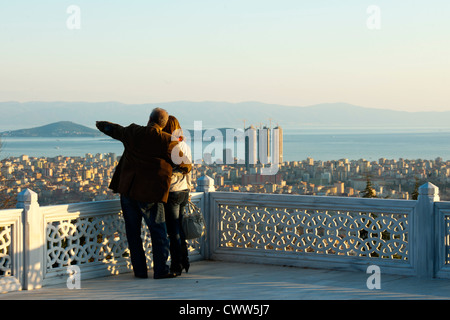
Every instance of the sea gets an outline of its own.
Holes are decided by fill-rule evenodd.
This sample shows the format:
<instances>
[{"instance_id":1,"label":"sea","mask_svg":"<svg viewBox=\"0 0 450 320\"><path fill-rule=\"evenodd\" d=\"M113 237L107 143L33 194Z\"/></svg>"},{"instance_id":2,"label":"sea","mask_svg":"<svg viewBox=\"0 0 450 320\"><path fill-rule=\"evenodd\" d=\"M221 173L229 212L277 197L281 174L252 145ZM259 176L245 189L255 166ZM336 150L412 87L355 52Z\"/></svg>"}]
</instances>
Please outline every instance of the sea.
<instances>
[{"instance_id":1,"label":"sea","mask_svg":"<svg viewBox=\"0 0 450 320\"><path fill-rule=\"evenodd\" d=\"M344 159L355 160L363 159L373 161L383 158L390 159L411 159L433 160L439 157L445 161L450 159L450 130L442 129L435 131L425 130L421 131L405 130L366 130L362 128L357 130L335 130L334 129L299 129L283 130L283 161L301 161L310 158L323 161ZM10 157L18 157L24 155L34 157L78 156L113 153L120 156L124 149L122 143L106 136L94 138L19 138L5 137L1 138L0 160ZM202 142L203 148L207 147L211 142L206 141Z\"/></svg>"}]
</instances>

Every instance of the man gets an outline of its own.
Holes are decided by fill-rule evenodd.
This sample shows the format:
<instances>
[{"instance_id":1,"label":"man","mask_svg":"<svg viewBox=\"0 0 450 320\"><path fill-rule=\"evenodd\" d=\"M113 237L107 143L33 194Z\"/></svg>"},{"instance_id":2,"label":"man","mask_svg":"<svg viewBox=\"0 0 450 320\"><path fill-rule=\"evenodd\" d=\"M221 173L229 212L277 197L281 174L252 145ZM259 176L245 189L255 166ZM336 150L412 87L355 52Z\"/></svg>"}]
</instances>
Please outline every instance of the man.
<instances>
[{"instance_id":1,"label":"man","mask_svg":"<svg viewBox=\"0 0 450 320\"><path fill-rule=\"evenodd\" d=\"M141 126L133 123L127 127L105 121L97 121L96 125L98 129L107 135L122 142L124 146L124 152L116 168L109 187L116 193L120 193L120 198L125 224L127 238L134 273L136 277L147 278L147 265L141 237L141 225L143 217L149 228L152 242L154 279L171 278L175 276L166 264L169 254L169 243L164 216L164 203L167 203L172 172L171 154L178 142L171 139L171 135L162 131L168 121L168 113L163 109L157 108L152 111L147 126ZM187 173L191 170L191 165L182 163L179 167Z\"/></svg>"}]
</instances>

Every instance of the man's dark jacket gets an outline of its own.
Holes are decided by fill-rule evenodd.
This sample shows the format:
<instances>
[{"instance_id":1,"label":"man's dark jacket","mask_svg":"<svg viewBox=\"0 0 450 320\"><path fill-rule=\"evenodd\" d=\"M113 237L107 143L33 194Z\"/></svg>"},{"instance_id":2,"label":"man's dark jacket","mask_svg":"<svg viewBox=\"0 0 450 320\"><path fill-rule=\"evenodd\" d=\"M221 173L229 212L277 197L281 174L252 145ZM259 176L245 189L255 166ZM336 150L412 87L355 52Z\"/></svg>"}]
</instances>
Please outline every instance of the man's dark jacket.
<instances>
[{"instance_id":1,"label":"man's dark jacket","mask_svg":"<svg viewBox=\"0 0 450 320\"><path fill-rule=\"evenodd\" d=\"M150 124L147 126L141 126L136 124L132 124L127 127L104 121L100 121L96 124L98 129L107 135L122 142L124 146L124 152L116 168L109 187L113 192L125 195L135 200L154 203L157 202L167 202L172 172L171 152L178 142L172 140L171 135L162 131L162 128L156 124ZM181 164L180 167L186 173L191 170L191 164Z\"/></svg>"}]
</instances>

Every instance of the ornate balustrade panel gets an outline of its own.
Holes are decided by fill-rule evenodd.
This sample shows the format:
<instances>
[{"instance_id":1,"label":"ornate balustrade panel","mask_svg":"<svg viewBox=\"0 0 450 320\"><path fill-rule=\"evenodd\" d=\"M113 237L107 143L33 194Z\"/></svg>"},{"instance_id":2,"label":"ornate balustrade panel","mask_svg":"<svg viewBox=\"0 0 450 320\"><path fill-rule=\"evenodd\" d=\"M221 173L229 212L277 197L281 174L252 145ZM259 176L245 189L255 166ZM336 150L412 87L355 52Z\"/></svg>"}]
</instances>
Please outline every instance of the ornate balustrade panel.
<instances>
[{"instance_id":1,"label":"ornate balustrade panel","mask_svg":"<svg viewBox=\"0 0 450 320\"><path fill-rule=\"evenodd\" d=\"M23 211L20 209L0 210L0 292L5 292L18 290L21 288L22 274L22 265L23 261L22 257L23 243L21 215Z\"/></svg>"},{"instance_id":2,"label":"ornate balustrade panel","mask_svg":"<svg viewBox=\"0 0 450 320\"><path fill-rule=\"evenodd\" d=\"M435 272L438 277L450 278L450 202L436 202L435 207L435 217L436 221L435 226L435 242L436 253Z\"/></svg>"},{"instance_id":3,"label":"ornate balustrade panel","mask_svg":"<svg viewBox=\"0 0 450 320\"><path fill-rule=\"evenodd\" d=\"M211 207L215 212L216 219L215 223L220 232L212 246L218 254L231 252L235 254L244 253L256 257L277 259L285 265L287 259L296 260L294 264L300 264L307 259L309 263L313 260L341 263L373 263L389 265L399 265L410 269L410 220L414 207L414 202L407 201L383 200L364 199L252 194L240 194L214 193Z\"/></svg>"},{"instance_id":4,"label":"ornate balustrade panel","mask_svg":"<svg viewBox=\"0 0 450 320\"><path fill-rule=\"evenodd\" d=\"M444 235L445 241L445 263L446 265L450 265L450 214L446 214L448 215L445 215L444 223L445 237Z\"/></svg>"},{"instance_id":5,"label":"ornate balustrade panel","mask_svg":"<svg viewBox=\"0 0 450 320\"><path fill-rule=\"evenodd\" d=\"M44 218L45 238L45 283L57 283L67 276L66 272L68 266L75 265L79 266L83 272L83 278L109 274L114 274L130 270L129 252L126 238L125 227L119 200L87 203L58 206L40 207ZM151 264L151 242L147 227L143 221L142 230L142 235L145 250L150 266Z\"/></svg>"},{"instance_id":6,"label":"ornate balustrade panel","mask_svg":"<svg viewBox=\"0 0 450 320\"><path fill-rule=\"evenodd\" d=\"M12 235L11 230L11 225L4 225L0 227L0 277L11 276L11 239Z\"/></svg>"},{"instance_id":7,"label":"ornate balustrade panel","mask_svg":"<svg viewBox=\"0 0 450 320\"><path fill-rule=\"evenodd\" d=\"M46 228L47 258L47 270L74 265L96 262L107 262L110 260L116 260L128 256L127 249L127 244L124 235L124 223L120 213L116 213L92 218L87 217L83 218L79 217L74 219L62 219L48 223Z\"/></svg>"},{"instance_id":8,"label":"ornate balustrade panel","mask_svg":"<svg viewBox=\"0 0 450 320\"><path fill-rule=\"evenodd\" d=\"M392 214L361 212L277 208L249 206L225 205L220 205L221 223L223 227L221 235L221 246L311 253L318 254L329 254L364 257L408 260L408 222L406 214Z\"/></svg>"}]
</instances>

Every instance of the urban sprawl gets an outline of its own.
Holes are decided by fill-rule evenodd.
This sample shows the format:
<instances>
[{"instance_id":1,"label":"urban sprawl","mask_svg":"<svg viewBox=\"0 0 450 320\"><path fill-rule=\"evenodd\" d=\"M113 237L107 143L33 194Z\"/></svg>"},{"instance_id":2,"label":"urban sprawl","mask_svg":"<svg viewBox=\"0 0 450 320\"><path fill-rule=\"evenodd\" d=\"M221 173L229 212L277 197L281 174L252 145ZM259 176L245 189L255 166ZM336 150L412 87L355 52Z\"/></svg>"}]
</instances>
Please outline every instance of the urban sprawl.
<instances>
[{"instance_id":1,"label":"urban sprawl","mask_svg":"<svg viewBox=\"0 0 450 320\"><path fill-rule=\"evenodd\" d=\"M205 174L213 179L216 191L288 194L328 196L362 197L366 188L371 185L373 196L381 198L402 199L412 199L417 186L429 181L440 187L441 200L450 200L450 195L446 187L450 182L450 161L444 161L440 158L432 160L382 159L375 161L342 159L329 161L318 161L310 158L300 161L281 162L275 175L261 175L261 165L250 166L243 164L194 164L192 172L192 191L196 190L196 180ZM23 156L6 158L0 161L0 199L15 199L23 189L28 188L37 193L40 205L49 205L115 199L119 196L112 193L108 186L119 159L114 153L93 155L87 154L83 157L60 156L51 158ZM10 201L10 206L15 204Z\"/></svg>"}]
</instances>

